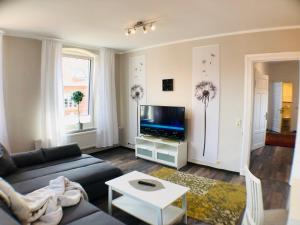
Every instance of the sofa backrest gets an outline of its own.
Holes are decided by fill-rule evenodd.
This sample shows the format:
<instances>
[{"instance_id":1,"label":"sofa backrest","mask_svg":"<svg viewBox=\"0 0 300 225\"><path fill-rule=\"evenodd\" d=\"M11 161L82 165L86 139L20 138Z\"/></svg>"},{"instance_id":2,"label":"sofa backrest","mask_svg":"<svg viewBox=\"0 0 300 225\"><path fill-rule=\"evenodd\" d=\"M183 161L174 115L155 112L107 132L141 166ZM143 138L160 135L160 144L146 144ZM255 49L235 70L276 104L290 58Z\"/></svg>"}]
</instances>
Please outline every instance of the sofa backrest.
<instances>
[{"instance_id":1,"label":"sofa backrest","mask_svg":"<svg viewBox=\"0 0 300 225\"><path fill-rule=\"evenodd\" d=\"M15 163L18 168L22 168L35 165L40 164L51 161L63 159L72 157L81 156L81 151L78 145L76 144L69 144L71 145L67 145L49 148L44 148L37 150L21 153L19 153L12 155L12 157Z\"/></svg>"}]
</instances>

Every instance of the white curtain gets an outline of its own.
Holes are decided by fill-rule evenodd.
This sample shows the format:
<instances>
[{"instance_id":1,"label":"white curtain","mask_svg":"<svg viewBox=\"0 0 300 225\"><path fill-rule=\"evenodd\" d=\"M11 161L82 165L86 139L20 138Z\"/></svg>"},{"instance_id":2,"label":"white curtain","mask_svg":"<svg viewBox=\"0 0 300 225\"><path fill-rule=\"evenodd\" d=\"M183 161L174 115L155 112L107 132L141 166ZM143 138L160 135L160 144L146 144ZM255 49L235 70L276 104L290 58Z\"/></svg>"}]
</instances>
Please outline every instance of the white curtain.
<instances>
[{"instance_id":1,"label":"white curtain","mask_svg":"<svg viewBox=\"0 0 300 225\"><path fill-rule=\"evenodd\" d=\"M49 147L56 146L64 144L65 140L64 135L64 123L63 119L64 113L64 108L63 101L64 103L63 90L62 63L62 45L60 42L52 40L43 40L42 45L41 79L41 139L43 147Z\"/></svg>"},{"instance_id":2,"label":"white curtain","mask_svg":"<svg viewBox=\"0 0 300 225\"><path fill-rule=\"evenodd\" d=\"M9 150L10 150L8 137L7 128L5 111L5 107L4 88L4 83L3 64L3 46L2 48L3 42L3 35L0 30L0 143L1 143Z\"/></svg>"},{"instance_id":3,"label":"white curtain","mask_svg":"<svg viewBox=\"0 0 300 225\"><path fill-rule=\"evenodd\" d=\"M95 110L94 114L95 118L95 125L97 130L96 147L98 148L111 146L119 142L118 128L117 117L116 96L115 79L115 52L111 49L104 48L100 50L99 55L96 60L95 85L94 93L95 99L94 106Z\"/></svg>"}]
</instances>

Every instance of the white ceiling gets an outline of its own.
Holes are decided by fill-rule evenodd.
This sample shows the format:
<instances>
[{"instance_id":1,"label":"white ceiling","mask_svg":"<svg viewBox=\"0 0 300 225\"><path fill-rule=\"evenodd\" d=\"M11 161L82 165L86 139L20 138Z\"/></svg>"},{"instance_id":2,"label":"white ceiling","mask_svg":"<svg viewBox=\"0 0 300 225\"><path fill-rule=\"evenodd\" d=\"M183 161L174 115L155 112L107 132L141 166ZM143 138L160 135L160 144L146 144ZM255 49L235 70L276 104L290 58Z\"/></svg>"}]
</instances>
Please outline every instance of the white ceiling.
<instances>
[{"instance_id":1,"label":"white ceiling","mask_svg":"<svg viewBox=\"0 0 300 225\"><path fill-rule=\"evenodd\" d=\"M255 29L259 29L275 27L300 25L300 0L0 0L0 28L10 33L26 34L59 38L76 43L88 45L109 47L121 50L127 50L197 37ZM157 31L146 34L139 32L133 36L124 36L124 28L140 20L157 18L161 19L157 24Z\"/></svg>"}]
</instances>

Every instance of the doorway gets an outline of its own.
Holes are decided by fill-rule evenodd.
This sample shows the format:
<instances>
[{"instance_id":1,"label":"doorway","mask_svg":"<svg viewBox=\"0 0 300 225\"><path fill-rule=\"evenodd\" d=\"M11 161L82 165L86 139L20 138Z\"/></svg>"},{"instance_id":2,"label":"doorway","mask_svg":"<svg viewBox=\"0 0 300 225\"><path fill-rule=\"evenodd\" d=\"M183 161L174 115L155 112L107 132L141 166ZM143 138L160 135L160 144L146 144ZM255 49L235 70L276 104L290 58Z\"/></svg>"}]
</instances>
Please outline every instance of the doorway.
<instances>
[{"instance_id":1,"label":"doorway","mask_svg":"<svg viewBox=\"0 0 300 225\"><path fill-rule=\"evenodd\" d=\"M299 61L294 61L258 62L254 63L253 68L254 73L253 112L252 138L251 147L251 158L249 167L253 174L261 180L263 189L264 207L269 210L270 207L281 208L286 208L290 189L289 182L291 173L297 128L299 93Z\"/></svg>"},{"instance_id":2,"label":"doorway","mask_svg":"<svg viewBox=\"0 0 300 225\"><path fill-rule=\"evenodd\" d=\"M267 145L274 146L294 148L297 128L299 93L299 61L295 60L294 61L258 62L254 63L253 67L254 73L254 91L253 116L251 151L264 147Z\"/></svg>"},{"instance_id":3,"label":"doorway","mask_svg":"<svg viewBox=\"0 0 300 225\"><path fill-rule=\"evenodd\" d=\"M261 54L245 55L245 74L244 97L244 105L243 128L242 152L240 175L244 175L244 167L249 166L250 162L250 158L252 139L253 114L254 92L254 86L255 82L254 75L254 64L261 62L268 62L291 61L300 61L300 52L285 52L281 53L271 53ZM295 151L299 151L300 148L298 147L300 138L297 134L296 139ZM293 173L298 169L296 164L293 164ZM300 123L298 121L297 126L298 130L300 126ZM299 116L299 110L298 112L298 118Z\"/></svg>"}]
</instances>

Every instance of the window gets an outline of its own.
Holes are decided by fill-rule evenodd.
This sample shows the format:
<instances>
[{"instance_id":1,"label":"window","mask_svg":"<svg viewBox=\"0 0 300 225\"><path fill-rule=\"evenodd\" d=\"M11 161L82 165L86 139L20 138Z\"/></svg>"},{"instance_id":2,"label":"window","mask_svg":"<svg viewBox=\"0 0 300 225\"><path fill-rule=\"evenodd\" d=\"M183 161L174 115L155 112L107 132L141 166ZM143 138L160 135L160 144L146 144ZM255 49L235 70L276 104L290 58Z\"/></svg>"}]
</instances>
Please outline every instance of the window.
<instances>
[{"instance_id":1,"label":"window","mask_svg":"<svg viewBox=\"0 0 300 225\"><path fill-rule=\"evenodd\" d=\"M92 127L91 102L90 103L91 95L91 88L90 88L93 66L93 58L87 56L69 55L65 54L62 60L63 73L64 95L64 115L65 127L67 131L74 130L78 129L78 124L79 120L78 115L78 105L72 101L71 97L75 91L81 91L84 95L82 102L79 105L80 118L80 122L84 124L84 128L88 128Z\"/></svg>"}]
</instances>

